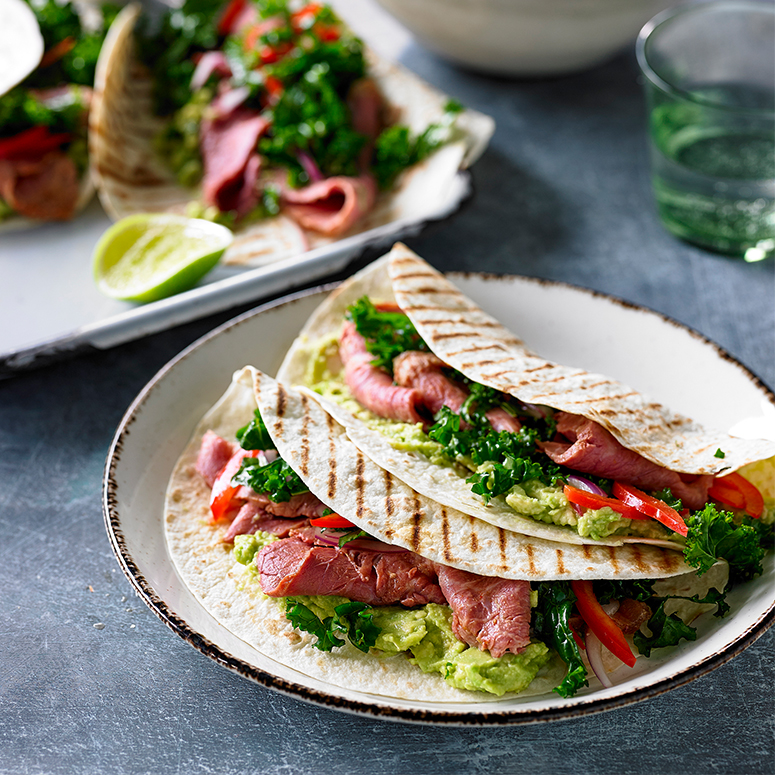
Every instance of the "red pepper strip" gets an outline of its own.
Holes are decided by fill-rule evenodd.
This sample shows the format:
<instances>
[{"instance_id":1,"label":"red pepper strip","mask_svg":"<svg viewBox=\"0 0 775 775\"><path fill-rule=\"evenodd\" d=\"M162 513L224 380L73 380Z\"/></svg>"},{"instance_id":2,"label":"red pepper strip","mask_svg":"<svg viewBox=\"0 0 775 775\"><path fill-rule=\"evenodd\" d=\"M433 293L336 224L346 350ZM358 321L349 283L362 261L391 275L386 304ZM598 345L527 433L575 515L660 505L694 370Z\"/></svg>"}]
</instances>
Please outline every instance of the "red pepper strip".
<instances>
[{"instance_id":1,"label":"red pepper strip","mask_svg":"<svg viewBox=\"0 0 775 775\"><path fill-rule=\"evenodd\" d=\"M589 628L609 651L630 667L634 667L636 659L622 632L610 616L603 610L594 593L592 580L572 580L571 586L577 598L577 607L580 614Z\"/></svg>"},{"instance_id":2,"label":"red pepper strip","mask_svg":"<svg viewBox=\"0 0 775 775\"><path fill-rule=\"evenodd\" d=\"M310 519L310 524L317 527L342 528L345 527L357 527L353 523L337 514L331 514L312 519Z\"/></svg>"},{"instance_id":3,"label":"red pepper strip","mask_svg":"<svg viewBox=\"0 0 775 775\"><path fill-rule=\"evenodd\" d=\"M284 92L284 87L281 81L274 76L269 75L266 78L264 83L265 87L272 103L276 102L279 97Z\"/></svg>"},{"instance_id":4,"label":"red pepper strip","mask_svg":"<svg viewBox=\"0 0 775 775\"><path fill-rule=\"evenodd\" d=\"M598 495L566 484L563 489L564 494L568 501L584 507L597 510L606 507L606 506L619 513L625 518L642 520L649 518L637 510L627 505L616 499Z\"/></svg>"},{"instance_id":5,"label":"red pepper strip","mask_svg":"<svg viewBox=\"0 0 775 775\"><path fill-rule=\"evenodd\" d=\"M262 64L272 64L278 61L290 51L292 50L293 46L290 42L283 42L275 46L265 46L261 48L259 54Z\"/></svg>"},{"instance_id":6,"label":"red pepper strip","mask_svg":"<svg viewBox=\"0 0 775 775\"><path fill-rule=\"evenodd\" d=\"M0 159L30 156L41 156L51 150L57 149L63 144L71 140L71 135L67 133L50 134L47 126L36 126L12 137L0 140Z\"/></svg>"},{"instance_id":7,"label":"red pepper strip","mask_svg":"<svg viewBox=\"0 0 775 775\"><path fill-rule=\"evenodd\" d=\"M763 496L754 485L738 473L732 473L716 479L708 491L710 497L732 507L744 510L750 516L757 519L761 516L764 506Z\"/></svg>"},{"instance_id":8,"label":"red pepper strip","mask_svg":"<svg viewBox=\"0 0 775 775\"><path fill-rule=\"evenodd\" d=\"M231 33L234 24L246 6L248 0L230 0L217 24L217 30L220 35L227 35Z\"/></svg>"},{"instance_id":9,"label":"red pepper strip","mask_svg":"<svg viewBox=\"0 0 775 775\"><path fill-rule=\"evenodd\" d=\"M40 60L39 67L47 67L59 60L72 50L76 44L76 38L69 36L60 41L47 51Z\"/></svg>"},{"instance_id":10,"label":"red pepper strip","mask_svg":"<svg viewBox=\"0 0 775 775\"><path fill-rule=\"evenodd\" d=\"M314 19L322 8L321 4L312 2L308 4L290 16L291 25L295 31L299 32L306 28L310 24L306 23L305 17L311 17L310 21Z\"/></svg>"},{"instance_id":11,"label":"red pepper strip","mask_svg":"<svg viewBox=\"0 0 775 775\"><path fill-rule=\"evenodd\" d=\"M341 36L339 28L333 25L326 25L319 23L313 26L313 31L322 42L333 42L338 41Z\"/></svg>"},{"instance_id":12,"label":"red pepper strip","mask_svg":"<svg viewBox=\"0 0 775 775\"><path fill-rule=\"evenodd\" d=\"M258 450L249 450L239 449L230 459L221 471L213 485L210 500L210 508L212 515L211 521L215 522L224 517L231 507L234 496L239 488L231 485L231 480L240 468L243 458L248 457L256 457L262 452Z\"/></svg>"},{"instance_id":13,"label":"red pepper strip","mask_svg":"<svg viewBox=\"0 0 775 775\"><path fill-rule=\"evenodd\" d=\"M657 520L673 531L683 536L687 535L688 529L681 515L674 509L664 502L645 493L630 485L614 482L613 487L613 494L624 503Z\"/></svg>"}]
</instances>

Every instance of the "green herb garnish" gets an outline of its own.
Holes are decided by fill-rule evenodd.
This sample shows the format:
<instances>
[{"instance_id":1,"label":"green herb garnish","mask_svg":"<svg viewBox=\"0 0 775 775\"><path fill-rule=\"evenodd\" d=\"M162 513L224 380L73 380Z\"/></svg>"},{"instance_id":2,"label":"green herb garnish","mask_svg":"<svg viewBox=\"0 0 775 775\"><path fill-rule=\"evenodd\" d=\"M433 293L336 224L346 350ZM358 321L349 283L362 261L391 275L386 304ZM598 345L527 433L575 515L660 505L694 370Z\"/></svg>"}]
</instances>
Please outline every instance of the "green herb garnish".
<instances>
[{"instance_id":1,"label":"green herb garnish","mask_svg":"<svg viewBox=\"0 0 775 775\"><path fill-rule=\"evenodd\" d=\"M292 598L286 600L286 616L295 628L315 635L317 640L314 646L323 651L330 651L334 648L344 645L344 636L361 652L367 652L375 643L380 630L373 622L373 607L367 604L351 601L340 604L334 608L335 615L321 620L306 606Z\"/></svg>"},{"instance_id":2,"label":"green herb garnish","mask_svg":"<svg viewBox=\"0 0 775 775\"><path fill-rule=\"evenodd\" d=\"M240 469L231 480L233 485L246 485L258 493L265 493L271 501L276 503L289 501L292 496L310 491L295 471L282 458L278 458L266 465L262 465L258 459L247 457L243 459Z\"/></svg>"}]
</instances>

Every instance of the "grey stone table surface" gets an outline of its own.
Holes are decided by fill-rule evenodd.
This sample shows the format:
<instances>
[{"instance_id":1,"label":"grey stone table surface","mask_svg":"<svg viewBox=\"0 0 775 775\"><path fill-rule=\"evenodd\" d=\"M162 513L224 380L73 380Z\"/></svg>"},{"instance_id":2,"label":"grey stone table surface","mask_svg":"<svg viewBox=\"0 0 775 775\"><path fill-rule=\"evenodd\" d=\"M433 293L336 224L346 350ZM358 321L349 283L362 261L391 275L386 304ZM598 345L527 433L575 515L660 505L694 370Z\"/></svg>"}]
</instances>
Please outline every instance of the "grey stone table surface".
<instances>
[{"instance_id":1,"label":"grey stone table surface","mask_svg":"<svg viewBox=\"0 0 775 775\"><path fill-rule=\"evenodd\" d=\"M513 728L444 728L378 721L319 708L254 685L205 658L173 634L137 598L111 552L101 516L100 490L104 460L115 428L135 395L169 358L243 307L109 350L91 352L0 381L0 773L508 773L771 773L775 770L773 682L775 631L771 630L731 662L685 686L637 704L593 716ZM667 234L657 220L650 197L642 97L633 56L628 52L584 74L543 81L498 80L453 69L411 42L401 50L402 62L462 101L495 117L498 127L490 147L473 171L475 194L455 217L411 240L410 245L439 269L515 273L566 281L643 304L679 320L720 344L771 387L775 386L775 282L772 261L749 265L692 248ZM659 352L644 353L659 369Z\"/></svg>"}]
</instances>

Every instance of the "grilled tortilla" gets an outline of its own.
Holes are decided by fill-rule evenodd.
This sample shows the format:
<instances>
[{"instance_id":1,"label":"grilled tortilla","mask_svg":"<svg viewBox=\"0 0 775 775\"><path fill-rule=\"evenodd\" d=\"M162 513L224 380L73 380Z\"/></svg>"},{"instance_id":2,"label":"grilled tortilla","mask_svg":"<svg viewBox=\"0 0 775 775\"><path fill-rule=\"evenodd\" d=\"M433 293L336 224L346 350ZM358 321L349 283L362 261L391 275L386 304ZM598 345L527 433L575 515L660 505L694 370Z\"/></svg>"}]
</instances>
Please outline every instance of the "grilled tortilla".
<instances>
[{"instance_id":1,"label":"grilled tortilla","mask_svg":"<svg viewBox=\"0 0 775 775\"><path fill-rule=\"evenodd\" d=\"M115 220L140 212L185 212L188 204L200 198L200 190L183 187L154 149L153 140L165 126L165 120L152 113L153 82L148 70L136 59L134 29L140 15L140 7L134 4L126 7L115 21L98 63L94 102L90 119L90 151L93 159L99 197L106 211ZM445 201L460 169L469 167L483 152L495 128L492 118L468 109L457 117L456 124L465 139L445 146L403 174L391 190L380 194L374 207L338 240L399 222L414 223ZM235 240L223 256L223 264L258 266L298 255L310 249L332 242L332 238L304 229L282 213L237 228ZM403 68L385 62L368 50L368 74L374 79L388 104L415 133L442 117L448 98ZM374 238L385 238L377 231Z\"/></svg>"},{"instance_id":2,"label":"grilled tortilla","mask_svg":"<svg viewBox=\"0 0 775 775\"><path fill-rule=\"evenodd\" d=\"M432 560L483 575L532 580L587 578L662 579L663 593L686 586L696 593L696 577L677 553L650 546L588 547L564 545L527 537L498 528L441 505L415 491L360 453L342 426L304 393L288 388L249 366L237 373L224 396L201 420L172 473L165 503L165 531L170 555L183 581L218 622L265 655L306 674L345 688L386 696L449 702L492 701L493 696L454 689L437 674L424 674L402 656L379 658L361 652L349 644L326 654L312 648L313 637L295 630L286 618L283 601L264 596L255 581L233 557L231 545L221 541L228 525L210 523L209 488L194 468L203 434L209 429L228 439L251 419L257 405L281 456L294 468L313 493L337 512L375 537L412 550ZM554 662L544 667L522 696L548 693L559 682L566 668Z\"/></svg>"},{"instance_id":3,"label":"grilled tortilla","mask_svg":"<svg viewBox=\"0 0 775 775\"><path fill-rule=\"evenodd\" d=\"M773 442L740 439L703 427L607 377L553 364L530 351L520 339L466 298L454 285L403 245L397 244L390 253L341 285L315 311L294 342L278 373L279 381L309 389L320 382L322 369L329 375L342 372L336 344L348 308L364 295L377 302L395 302L408 316L433 353L472 380L497 389L530 404L542 404L586 417L602 425L623 445L655 463L675 471L692 474L714 474L772 456L775 450ZM661 539L615 535L599 540L582 536L565 525L547 524L517 513L499 496L486 503L466 484L466 474L450 466L440 466L416 451L396 449L387 437L347 410L346 390L334 401L311 391L307 392L347 428L348 436L363 454L425 496L494 526L536 538L566 543L617 546L630 542L681 546ZM322 346L328 359L323 367L318 363ZM726 452L724 459L713 456L719 447Z\"/></svg>"}]
</instances>

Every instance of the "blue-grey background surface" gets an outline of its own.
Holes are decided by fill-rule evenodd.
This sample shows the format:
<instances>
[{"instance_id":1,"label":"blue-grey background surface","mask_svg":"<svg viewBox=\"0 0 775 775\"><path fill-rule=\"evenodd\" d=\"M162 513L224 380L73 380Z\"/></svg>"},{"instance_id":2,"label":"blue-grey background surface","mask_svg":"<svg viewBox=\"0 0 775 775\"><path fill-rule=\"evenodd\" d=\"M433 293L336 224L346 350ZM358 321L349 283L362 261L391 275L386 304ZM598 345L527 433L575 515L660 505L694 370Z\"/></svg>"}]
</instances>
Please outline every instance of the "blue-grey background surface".
<instances>
[{"instance_id":1,"label":"blue-grey background surface","mask_svg":"<svg viewBox=\"0 0 775 775\"><path fill-rule=\"evenodd\" d=\"M573 720L499 729L425 727L376 721L314 707L251 684L204 657L170 632L134 594L111 552L102 521L100 491L103 463L114 431L130 401L161 366L179 350L244 307L107 351L84 354L0 382L0 767L2 773L482 773L617 773L775 773L774 718L775 631L770 631L730 663L688 685L627 708ZM771 387L775 386L775 285L773 261L750 265L701 251L673 239L657 222L650 195L642 97L634 57L628 52L587 73L543 81L497 80L453 69L414 44L403 51L404 64L470 106L495 116L497 129L490 148L474 169L475 195L455 217L410 241L410 245L439 269L515 273L561 280L603 291L666 313L719 343ZM642 353L659 370L659 351Z\"/></svg>"}]
</instances>

